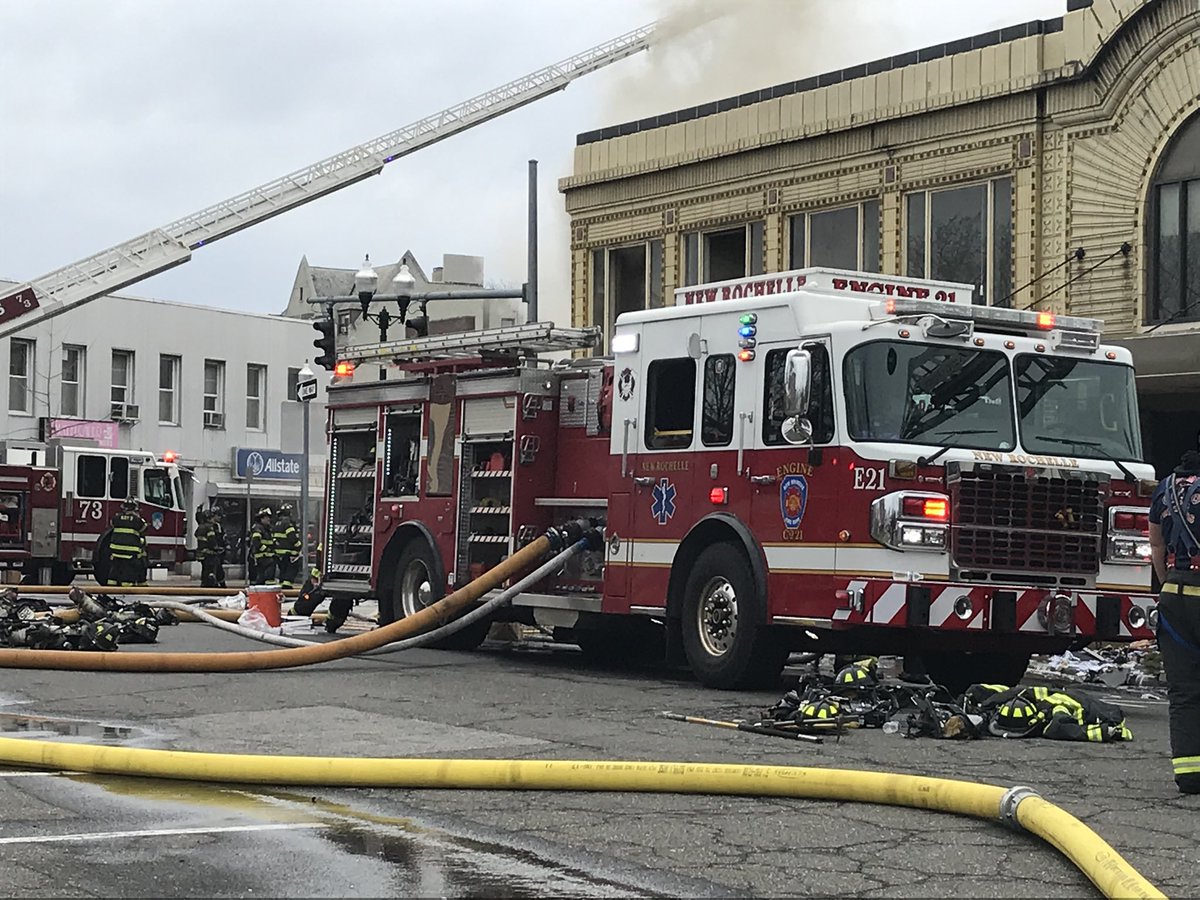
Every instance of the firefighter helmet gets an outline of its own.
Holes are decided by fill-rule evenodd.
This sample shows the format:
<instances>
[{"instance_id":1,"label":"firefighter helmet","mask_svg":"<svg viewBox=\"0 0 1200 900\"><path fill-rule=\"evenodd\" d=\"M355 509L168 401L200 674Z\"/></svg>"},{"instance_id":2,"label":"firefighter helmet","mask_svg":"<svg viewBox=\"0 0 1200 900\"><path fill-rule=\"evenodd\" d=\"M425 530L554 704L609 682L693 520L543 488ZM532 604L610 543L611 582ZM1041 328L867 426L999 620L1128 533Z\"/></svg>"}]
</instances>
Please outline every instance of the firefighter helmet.
<instances>
[{"instance_id":1,"label":"firefighter helmet","mask_svg":"<svg viewBox=\"0 0 1200 900\"><path fill-rule=\"evenodd\" d=\"M129 512L136 512L138 508L137 501L132 498L127 498L122 502L121 507L122 511Z\"/></svg>"},{"instance_id":2,"label":"firefighter helmet","mask_svg":"<svg viewBox=\"0 0 1200 900\"><path fill-rule=\"evenodd\" d=\"M256 519L261 519L265 517L269 518L273 516L273 513L270 507L263 507L258 510L256 515Z\"/></svg>"},{"instance_id":3,"label":"firefighter helmet","mask_svg":"<svg viewBox=\"0 0 1200 900\"><path fill-rule=\"evenodd\" d=\"M835 677L835 684L838 689L856 691L876 687L877 681L874 672L871 667L861 662L857 662L849 665L840 670Z\"/></svg>"},{"instance_id":4,"label":"firefighter helmet","mask_svg":"<svg viewBox=\"0 0 1200 900\"><path fill-rule=\"evenodd\" d=\"M203 508L199 508L196 513L196 520L197 524L204 524L210 519L210 512Z\"/></svg>"},{"instance_id":5,"label":"firefighter helmet","mask_svg":"<svg viewBox=\"0 0 1200 900\"><path fill-rule=\"evenodd\" d=\"M838 699L832 696L827 696L806 702L800 709L801 714L807 719L834 719L840 715L840 705Z\"/></svg>"},{"instance_id":6,"label":"firefighter helmet","mask_svg":"<svg viewBox=\"0 0 1200 900\"><path fill-rule=\"evenodd\" d=\"M992 735L1009 738L1018 738L1037 734L1045 725L1045 713L1033 701L1021 696L1017 696L1001 703L992 716L988 724L988 730Z\"/></svg>"},{"instance_id":7,"label":"firefighter helmet","mask_svg":"<svg viewBox=\"0 0 1200 900\"><path fill-rule=\"evenodd\" d=\"M104 621L100 622L86 622L82 623L79 631L77 649L81 650L102 651L109 651L116 650L118 646L119 627L110 622Z\"/></svg>"}]
</instances>

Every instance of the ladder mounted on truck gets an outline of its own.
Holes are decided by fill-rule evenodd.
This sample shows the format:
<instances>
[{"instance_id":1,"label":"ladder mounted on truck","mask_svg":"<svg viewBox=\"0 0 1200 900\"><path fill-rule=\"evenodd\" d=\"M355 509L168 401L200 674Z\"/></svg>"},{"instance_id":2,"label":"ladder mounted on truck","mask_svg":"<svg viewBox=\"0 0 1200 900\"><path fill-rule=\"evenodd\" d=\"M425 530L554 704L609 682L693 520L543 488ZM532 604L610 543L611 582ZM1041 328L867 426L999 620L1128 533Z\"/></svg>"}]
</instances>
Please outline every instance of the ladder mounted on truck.
<instances>
[{"instance_id":1,"label":"ladder mounted on truck","mask_svg":"<svg viewBox=\"0 0 1200 900\"><path fill-rule=\"evenodd\" d=\"M338 360L359 363L388 361L402 363L470 359L489 354L506 354L518 351L528 354L595 348L601 339L599 327L577 328L558 328L551 322L538 322L499 328L353 346L339 351Z\"/></svg>"},{"instance_id":2,"label":"ladder mounted on truck","mask_svg":"<svg viewBox=\"0 0 1200 900\"><path fill-rule=\"evenodd\" d=\"M385 164L568 87L574 80L648 48L655 26L651 24L637 29L341 153L257 187L201 211L70 264L24 284L0 298L0 337L6 336L188 261L193 250L381 172Z\"/></svg>"}]
</instances>

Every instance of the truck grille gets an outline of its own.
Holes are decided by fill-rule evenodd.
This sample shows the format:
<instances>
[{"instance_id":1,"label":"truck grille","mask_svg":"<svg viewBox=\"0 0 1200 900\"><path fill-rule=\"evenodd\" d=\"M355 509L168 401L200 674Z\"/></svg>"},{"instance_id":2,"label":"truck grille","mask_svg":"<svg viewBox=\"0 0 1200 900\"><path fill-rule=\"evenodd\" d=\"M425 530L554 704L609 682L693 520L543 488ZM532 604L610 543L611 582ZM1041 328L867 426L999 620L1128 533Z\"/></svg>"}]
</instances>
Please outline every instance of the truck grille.
<instances>
[{"instance_id":1,"label":"truck grille","mask_svg":"<svg viewBox=\"0 0 1200 900\"><path fill-rule=\"evenodd\" d=\"M1097 476L1056 470L991 467L948 471L952 505L951 546L954 563L968 580L1012 580L1016 573L1028 575L1033 582L1077 584L1098 573L1102 539L1105 484Z\"/></svg>"}]
</instances>

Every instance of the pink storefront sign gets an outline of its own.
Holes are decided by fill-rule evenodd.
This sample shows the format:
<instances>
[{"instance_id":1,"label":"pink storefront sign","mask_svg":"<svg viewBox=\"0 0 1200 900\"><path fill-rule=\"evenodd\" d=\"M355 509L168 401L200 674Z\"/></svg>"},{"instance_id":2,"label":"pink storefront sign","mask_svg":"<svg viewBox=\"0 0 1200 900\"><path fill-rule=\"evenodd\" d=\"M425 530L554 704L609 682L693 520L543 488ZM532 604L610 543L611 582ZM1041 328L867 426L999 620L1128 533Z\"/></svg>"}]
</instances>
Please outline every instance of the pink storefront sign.
<instances>
[{"instance_id":1,"label":"pink storefront sign","mask_svg":"<svg viewBox=\"0 0 1200 900\"><path fill-rule=\"evenodd\" d=\"M58 438L80 438L94 440L101 448L118 449L118 428L115 422L109 421L66 419L50 419L47 431L47 439Z\"/></svg>"}]
</instances>

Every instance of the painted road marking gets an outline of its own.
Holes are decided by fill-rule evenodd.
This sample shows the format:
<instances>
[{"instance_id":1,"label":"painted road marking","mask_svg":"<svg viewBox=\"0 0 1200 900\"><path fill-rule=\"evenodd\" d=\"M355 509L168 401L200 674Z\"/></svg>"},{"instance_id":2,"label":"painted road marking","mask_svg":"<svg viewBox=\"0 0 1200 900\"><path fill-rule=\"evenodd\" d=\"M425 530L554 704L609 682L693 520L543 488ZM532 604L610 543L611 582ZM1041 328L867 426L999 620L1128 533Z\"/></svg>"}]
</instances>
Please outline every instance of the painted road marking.
<instances>
[{"instance_id":1,"label":"painted road marking","mask_svg":"<svg viewBox=\"0 0 1200 900\"><path fill-rule=\"evenodd\" d=\"M50 777L62 775L73 775L82 773L63 771L0 771L0 778L37 777Z\"/></svg>"},{"instance_id":2,"label":"painted road marking","mask_svg":"<svg viewBox=\"0 0 1200 900\"><path fill-rule=\"evenodd\" d=\"M301 829L315 829L327 827L327 823L308 822L304 823L286 823L197 828L155 829L55 835L40 835L13 837L0 837L0 844L33 844L63 842L81 842L130 838L220 834Z\"/></svg>"}]
</instances>

